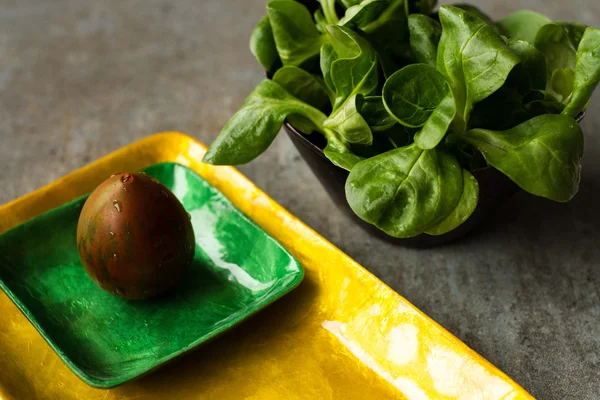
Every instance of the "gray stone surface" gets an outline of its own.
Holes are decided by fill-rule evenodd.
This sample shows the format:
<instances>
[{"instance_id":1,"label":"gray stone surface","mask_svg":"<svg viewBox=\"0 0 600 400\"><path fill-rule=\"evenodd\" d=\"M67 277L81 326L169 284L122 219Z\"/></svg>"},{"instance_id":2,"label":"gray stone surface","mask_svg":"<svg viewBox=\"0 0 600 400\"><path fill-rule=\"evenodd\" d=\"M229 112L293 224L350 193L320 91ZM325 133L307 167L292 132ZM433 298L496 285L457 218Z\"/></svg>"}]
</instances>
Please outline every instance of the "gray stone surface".
<instances>
[{"instance_id":1,"label":"gray stone surface","mask_svg":"<svg viewBox=\"0 0 600 400\"><path fill-rule=\"evenodd\" d=\"M124 145L160 130L183 130L208 144L264 74L246 47L251 29L264 11L264 0L111 0L97 1L59 0L0 0L0 203L8 202ZM600 96L598 92L582 126L586 133L585 171L579 195L569 204L557 204L519 193L478 233L459 243L431 250L413 250L392 246L370 237L346 219L336 208L283 134L261 158L241 168L253 181L291 211L376 274L380 278L541 399L600 399L600 132ZM521 7L542 11L556 19L576 20L600 26L600 3L596 0L559 1L541 0L477 1L494 18Z\"/></svg>"}]
</instances>

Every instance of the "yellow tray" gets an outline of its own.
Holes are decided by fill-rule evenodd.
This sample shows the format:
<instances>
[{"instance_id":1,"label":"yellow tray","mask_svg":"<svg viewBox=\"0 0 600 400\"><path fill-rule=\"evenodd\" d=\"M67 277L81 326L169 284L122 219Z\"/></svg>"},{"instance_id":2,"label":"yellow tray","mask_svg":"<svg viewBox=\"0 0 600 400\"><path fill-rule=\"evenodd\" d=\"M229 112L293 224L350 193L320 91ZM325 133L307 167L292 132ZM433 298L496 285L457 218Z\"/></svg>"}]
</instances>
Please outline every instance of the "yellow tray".
<instances>
[{"instance_id":1,"label":"yellow tray","mask_svg":"<svg viewBox=\"0 0 600 400\"><path fill-rule=\"evenodd\" d=\"M110 390L95 389L82 382L67 368L5 294L0 296L0 400L43 399L119 400L136 399L243 399L252 400L405 399L414 400L437 399L533 399L528 393L504 374L267 196L234 168L209 166L200 162L206 148L190 137L177 133L163 133L152 136L119 150L32 193L0 207L0 233L90 191L113 172L140 169L159 162L177 162L193 169L226 195L234 204L284 245L305 267L305 280L296 290L236 329L202 348L141 379Z\"/></svg>"}]
</instances>

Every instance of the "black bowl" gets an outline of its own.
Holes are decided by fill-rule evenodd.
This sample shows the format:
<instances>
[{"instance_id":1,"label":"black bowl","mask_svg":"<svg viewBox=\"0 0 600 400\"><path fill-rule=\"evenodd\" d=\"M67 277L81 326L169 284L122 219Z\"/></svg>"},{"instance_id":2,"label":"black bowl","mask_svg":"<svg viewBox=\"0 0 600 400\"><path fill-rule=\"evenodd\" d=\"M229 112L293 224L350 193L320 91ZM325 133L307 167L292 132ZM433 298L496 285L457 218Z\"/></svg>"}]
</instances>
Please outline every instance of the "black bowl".
<instances>
[{"instance_id":1,"label":"black bowl","mask_svg":"<svg viewBox=\"0 0 600 400\"><path fill-rule=\"evenodd\" d=\"M492 212L504 203L512 196L520 190L518 186L503 174L494 168L490 167L471 171L479 183L479 202L473 214L461 225L454 230L443 235L435 236L424 234L409 238L395 238L359 218L352 210L348 204L345 195L345 183L349 172L332 164L323 153L324 141L320 134L304 135L286 121L284 124L284 128L296 148L339 208L358 224L373 235L392 243L412 247L427 247L440 245L463 237L484 222Z\"/></svg>"},{"instance_id":2,"label":"black bowl","mask_svg":"<svg viewBox=\"0 0 600 400\"><path fill-rule=\"evenodd\" d=\"M345 185L349 172L332 164L324 155L323 150L326 143L322 135L317 134L305 135L285 121L284 128L292 142L303 158L339 208L359 225L372 234L389 242L410 247L431 247L447 243L465 236L486 221L493 212L521 189L507 177L493 167L488 167L471 171L479 184L479 202L473 214L462 224L452 231L442 235L434 236L423 234L409 238L396 238L388 235L376 227L362 220L354 213L347 202L345 195ZM579 124L583 119L586 112L582 112L576 119Z\"/></svg>"}]
</instances>

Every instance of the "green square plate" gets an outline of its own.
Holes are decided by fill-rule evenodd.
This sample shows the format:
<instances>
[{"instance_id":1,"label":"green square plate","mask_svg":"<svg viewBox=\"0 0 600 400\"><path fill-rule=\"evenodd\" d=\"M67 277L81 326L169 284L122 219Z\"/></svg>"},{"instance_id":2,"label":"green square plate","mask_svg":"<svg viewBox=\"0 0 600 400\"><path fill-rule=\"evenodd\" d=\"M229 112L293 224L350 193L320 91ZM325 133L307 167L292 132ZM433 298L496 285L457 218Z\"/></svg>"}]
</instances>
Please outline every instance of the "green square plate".
<instances>
[{"instance_id":1,"label":"green square plate","mask_svg":"<svg viewBox=\"0 0 600 400\"><path fill-rule=\"evenodd\" d=\"M190 169L173 162L150 166L143 171L158 179L173 191L191 215L197 244L193 267L176 289L159 298L143 301L126 301L104 292L89 279L80 263L76 245L76 227L80 211L87 197L80 198L24 223L0 236L0 286L37 329L59 356L82 380L95 387L109 388L140 376L211 339L260 310L297 286L303 278L303 268L284 248L261 228L231 204L221 193Z\"/></svg>"}]
</instances>

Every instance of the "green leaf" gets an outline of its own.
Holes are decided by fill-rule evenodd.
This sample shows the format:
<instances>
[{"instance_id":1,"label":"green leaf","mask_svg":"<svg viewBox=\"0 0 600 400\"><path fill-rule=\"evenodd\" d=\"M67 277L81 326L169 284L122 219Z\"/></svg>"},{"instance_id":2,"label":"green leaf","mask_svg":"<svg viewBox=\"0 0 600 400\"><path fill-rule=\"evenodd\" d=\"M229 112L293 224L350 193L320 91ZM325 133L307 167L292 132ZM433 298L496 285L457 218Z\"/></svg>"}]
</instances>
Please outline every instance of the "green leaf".
<instances>
[{"instance_id":1,"label":"green leaf","mask_svg":"<svg viewBox=\"0 0 600 400\"><path fill-rule=\"evenodd\" d=\"M286 121L299 131L305 134L310 134L316 131L320 129L307 118L302 115L298 114L290 114L286 119Z\"/></svg>"},{"instance_id":2,"label":"green leaf","mask_svg":"<svg viewBox=\"0 0 600 400\"><path fill-rule=\"evenodd\" d=\"M459 201L451 213L435 225L428 228L425 232L430 235L441 235L449 232L455 229L468 219L476 209L479 198L479 186L477 181L471 173L466 170L463 170L463 190Z\"/></svg>"},{"instance_id":3,"label":"green leaf","mask_svg":"<svg viewBox=\"0 0 600 400\"><path fill-rule=\"evenodd\" d=\"M319 32L324 34L325 32L326 34L326 27L328 24L322 9L318 9L314 14L314 18L316 27Z\"/></svg>"},{"instance_id":4,"label":"green leaf","mask_svg":"<svg viewBox=\"0 0 600 400\"><path fill-rule=\"evenodd\" d=\"M418 62L428 64L435 67L436 63L437 51L441 35L441 27L439 23L431 18L421 14L413 14L408 16L408 26L410 34L410 46Z\"/></svg>"},{"instance_id":5,"label":"green leaf","mask_svg":"<svg viewBox=\"0 0 600 400\"><path fill-rule=\"evenodd\" d=\"M454 4L454 6L468 12L472 15L480 19L493 29L496 34L500 34L500 30L489 16L485 13L479 8L475 6L468 4Z\"/></svg>"},{"instance_id":6,"label":"green leaf","mask_svg":"<svg viewBox=\"0 0 600 400\"><path fill-rule=\"evenodd\" d=\"M347 9L343 18L339 21L339 25L348 27L353 29L356 28L362 28L377 19L386 8L388 7L389 3L387 0L366 0Z\"/></svg>"},{"instance_id":7,"label":"green leaf","mask_svg":"<svg viewBox=\"0 0 600 400\"><path fill-rule=\"evenodd\" d=\"M446 134L456 114L456 107L453 95L449 90L447 94L437 106L426 122L421 130L414 137L415 144L422 149L427 150L435 148L442 140Z\"/></svg>"},{"instance_id":8,"label":"green leaf","mask_svg":"<svg viewBox=\"0 0 600 400\"><path fill-rule=\"evenodd\" d=\"M526 110L533 116L538 116L544 114L559 114L565 109L565 104L561 103L554 95L553 93L543 90L537 90L528 93L523 99L523 103Z\"/></svg>"},{"instance_id":9,"label":"green leaf","mask_svg":"<svg viewBox=\"0 0 600 400\"><path fill-rule=\"evenodd\" d=\"M553 71L550 85L553 93L557 94L562 102L565 103L571 95L573 89L574 81L574 71L569 68L559 68Z\"/></svg>"},{"instance_id":10,"label":"green leaf","mask_svg":"<svg viewBox=\"0 0 600 400\"><path fill-rule=\"evenodd\" d=\"M209 148L203 159L204 162L217 165L234 165L247 163L265 151L275 138L287 116L294 114L302 115L311 121L315 126L321 127L326 117L322 112L295 98L276 83L270 80L263 80L248 97L240 108L232 117Z\"/></svg>"},{"instance_id":11,"label":"green leaf","mask_svg":"<svg viewBox=\"0 0 600 400\"><path fill-rule=\"evenodd\" d=\"M405 0L391 0L389 5L376 20L365 26L361 29L368 35L370 41L378 49L378 53L385 54L397 63L406 57L410 50L410 46L408 40L409 35L407 21L406 5Z\"/></svg>"},{"instance_id":12,"label":"green leaf","mask_svg":"<svg viewBox=\"0 0 600 400\"><path fill-rule=\"evenodd\" d=\"M409 136L405 133L401 136L403 129L402 125L396 124L393 127L373 134L373 143L368 146L352 144L349 147L352 153L364 158L370 158L398 147L404 146L408 144L412 141L412 136ZM391 139L392 138L397 141L399 145L394 144Z\"/></svg>"},{"instance_id":13,"label":"green leaf","mask_svg":"<svg viewBox=\"0 0 600 400\"><path fill-rule=\"evenodd\" d=\"M499 27L502 34L510 38L525 40L530 43L535 43L536 36L540 28L545 25L552 22L549 18L539 13L529 10L521 10L510 14L500 20L497 24Z\"/></svg>"},{"instance_id":14,"label":"green leaf","mask_svg":"<svg viewBox=\"0 0 600 400\"><path fill-rule=\"evenodd\" d=\"M335 5L335 0L317 0L321 5L323 13L328 24L337 24L339 21L339 19L336 12Z\"/></svg>"},{"instance_id":15,"label":"green leaf","mask_svg":"<svg viewBox=\"0 0 600 400\"><path fill-rule=\"evenodd\" d=\"M322 38L317 29L308 10L301 4L294 1L284 0L271 0L267 5L267 11L273 33L274 39L278 53L284 65L303 66L317 59L319 54L322 42Z\"/></svg>"},{"instance_id":16,"label":"green leaf","mask_svg":"<svg viewBox=\"0 0 600 400\"><path fill-rule=\"evenodd\" d=\"M455 209L460 199L464 187L462 169L453 155L441 150L423 150L414 145L395 149L360 162L353 167L346 183L346 195L349 205L360 218L376 226L391 236L403 238L418 235L433 225L439 223Z\"/></svg>"},{"instance_id":17,"label":"green leaf","mask_svg":"<svg viewBox=\"0 0 600 400\"><path fill-rule=\"evenodd\" d=\"M536 117L509 130L499 131L476 129L467 132L460 137L479 149L488 163L506 175L527 192L561 202L568 201L577 193L580 179L583 150L583 135L579 126L573 118L565 115L552 115L548 114Z\"/></svg>"},{"instance_id":18,"label":"green leaf","mask_svg":"<svg viewBox=\"0 0 600 400\"><path fill-rule=\"evenodd\" d=\"M600 29L588 27L585 31L577 51L575 72L573 90L571 99L563 113L570 116L575 117L584 110L593 92L600 81Z\"/></svg>"},{"instance_id":19,"label":"green leaf","mask_svg":"<svg viewBox=\"0 0 600 400\"><path fill-rule=\"evenodd\" d=\"M335 165L350 172L355 165L364 159L352 153L348 150L341 152L336 148L328 144L324 150L324 155Z\"/></svg>"},{"instance_id":20,"label":"green leaf","mask_svg":"<svg viewBox=\"0 0 600 400\"><path fill-rule=\"evenodd\" d=\"M535 116L547 112L539 112L538 106L530 109L523 97L532 91L546 88L546 61L542 53L531 44L525 41L511 38L508 42L509 49L518 56L521 62L513 68L503 86L487 98L475 105L470 115L469 126L473 128L485 128L497 130L503 130L511 128Z\"/></svg>"},{"instance_id":21,"label":"green leaf","mask_svg":"<svg viewBox=\"0 0 600 400\"><path fill-rule=\"evenodd\" d=\"M333 94L326 89L324 82L320 78L292 65L288 65L281 68L276 72L272 79L287 91L300 100L322 111L326 110L329 105L328 99L332 99ZM292 114L287 117L288 122L297 129L306 134L310 134L319 128L308 119L300 114Z\"/></svg>"},{"instance_id":22,"label":"green leaf","mask_svg":"<svg viewBox=\"0 0 600 400\"><path fill-rule=\"evenodd\" d=\"M576 51L568 43L547 41L542 43L538 42L536 43L536 47L542 51L547 61L547 68L548 78L550 78L554 70L561 68L567 68L574 69L576 62Z\"/></svg>"},{"instance_id":23,"label":"green leaf","mask_svg":"<svg viewBox=\"0 0 600 400\"><path fill-rule=\"evenodd\" d=\"M523 40L515 39L508 40L508 48L522 61L512 69L507 80L506 85L512 88L519 94L523 95L533 90L542 90L546 88L546 61L544 55L532 44Z\"/></svg>"},{"instance_id":24,"label":"green leaf","mask_svg":"<svg viewBox=\"0 0 600 400\"><path fill-rule=\"evenodd\" d=\"M380 16L367 27L364 28L365 32L379 32L382 28L386 30L399 22L403 22L405 23L407 19L406 4L405 0L390 0L388 6Z\"/></svg>"},{"instance_id":25,"label":"green leaf","mask_svg":"<svg viewBox=\"0 0 600 400\"><path fill-rule=\"evenodd\" d=\"M286 66L279 69L275 74L272 79L276 82L291 94L300 100L322 111L326 110L330 105L333 100L333 94L328 91L325 84L321 78L294 66Z\"/></svg>"},{"instance_id":26,"label":"green leaf","mask_svg":"<svg viewBox=\"0 0 600 400\"><path fill-rule=\"evenodd\" d=\"M264 16L255 27L251 35L250 44L250 49L253 54L266 71L272 72L279 59L275 42L273 36L273 32L269 21L268 16Z\"/></svg>"},{"instance_id":27,"label":"green leaf","mask_svg":"<svg viewBox=\"0 0 600 400\"><path fill-rule=\"evenodd\" d=\"M523 97L523 102L528 103L534 101L542 101L540 100L549 101L558 101L558 100L554 95L547 91L543 90L536 90L529 92Z\"/></svg>"},{"instance_id":28,"label":"green leaf","mask_svg":"<svg viewBox=\"0 0 600 400\"><path fill-rule=\"evenodd\" d=\"M577 49L579 46L584 34L587 27L586 25L576 22L559 22L555 24L560 26L564 31L566 35L574 49Z\"/></svg>"},{"instance_id":29,"label":"green leaf","mask_svg":"<svg viewBox=\"0 0 600 400\"><path fill-rule=\"evenodd\" d=\"M407 5L406 0L389 0L387 8L381 12L377 18L368 24L363 26L358 32L368 40L376 51L385 78L390 76L399 69L399 65L407 63L411 57L408 39L408 29L406 7Z\"/></svg>"},{"instance_id":30,"label":"green leaf","mask_svg":"<svg viewBox=\"0 0 600 400\"><path fill-rule=\"evenodd\" d=\"M330 81L335 93L334 111L338 108L349 98L357 94L368 95L375 90L378 84L377 54L367 41L348 28L329 24L327 28L335 54L337 55L337 59L333 60L323 72L326 82ZM325 50L326 56L331 60L330 50Z\"/></svg>"},{"instance_id":31,"label":"green leaf","mask_svg":"<svg viewBox=\"0 0 600 400\"><path fill-rule=\"evenodd\" d=\"M336 89L333 83L331 76L331 67L333 62L339 58L333 47L331 43L324 43L321 48L320 55L320 66L324 81L327 87L331 93L335 93Z\"/></svg>"},{"instance_id":32,"label":"green leaf","mask_svg":"<svg viewBox=\"0 0 600 400\"><path fill-rule=\"evenodd\" d=\"M396 62L392 59L391 55L386 51L386 47L363 31L358 30L357 32L367 40L371 45L375 51L377 55L378 62L381 67L383 74L383 81L381 84L390 76L399 69L399 67Z\"/></svg>"},{"instance_id":33,"label":"green leaf","mask_svg":"<svg viewBox=\"0 0 600 400\"><path fill-rule=\"evenodd\" d=\"M385 107L381 96L365 96L361 109L359 111L373 132L379 132L387 130L396 124L396 122L393 118L387 111Z\"/></svg>"},{"instance_id":34,"label":"green leaf","mask_svg":"<svg viewBox=\"0 0 600 400\"><path fill-rule=\"evenodd\" d=\"M545 55L547 62L547 74L549 80L555 70L561 68L569 68L574 70L576 65L576 52L584 32L586 26L576 23L555 22L547 24L541 27L538 32L535 39L535 46Z\"/></svg>"},{"instance_id":35,"label":"green leaf","mask_svg":"<svg viewBox=\"0 0 600 400\"><path fill-rule=\"evenodd\" d=\"M324 150L324 154L333 164L346 170L350 171L354 165L363 159L352 152L345 142L340 138L336 132L330 129L323 127L322 132L327 140L327 144Z\"/></svg>"},{"instance_id":36,"label":"green leaf","mask_svg":"<svg viewBox=\"0 0 600 400\"><path fill-rule=\"evenodd\" d=\"M456 130L460 131L464 128L473 105L488 97L502 86L514 66L520 62L519 58L510 51L504 42L489 25L465 11L452 6L442 6L439 11L442 28L442 34L438 49L437 68L449 82L453 92L457 108Z\"/></svg>"},{"instance_id":37,"label":"green leaf","mask_svg":"<svg viewBox=\"0 0 600 400\"><path fill-rule=\"evenodd\" d=\"M450 90L443 76L433 67L426 64L411 64L393 74L386 82L383 88L383 101L389 113L401 124L410 127L418 127L423 126L433 112Z\"/></svg>"},{"instance_id":38,"label":"green leaf","mask_svg":"<svg viewBox=\"0 0 600 400\"><path fill-rule=\"evenodd\" d=\"M363 103L363 95L357 94L348 99L340 108L333 112L331 116L323 122L323 127L334 132L346 142L349 143L365 145L371 145L373 140L373 136L368 124L361 115L359 111L362 107Z\"/></svg>"}]
</instances>

